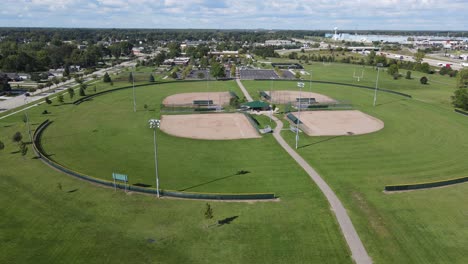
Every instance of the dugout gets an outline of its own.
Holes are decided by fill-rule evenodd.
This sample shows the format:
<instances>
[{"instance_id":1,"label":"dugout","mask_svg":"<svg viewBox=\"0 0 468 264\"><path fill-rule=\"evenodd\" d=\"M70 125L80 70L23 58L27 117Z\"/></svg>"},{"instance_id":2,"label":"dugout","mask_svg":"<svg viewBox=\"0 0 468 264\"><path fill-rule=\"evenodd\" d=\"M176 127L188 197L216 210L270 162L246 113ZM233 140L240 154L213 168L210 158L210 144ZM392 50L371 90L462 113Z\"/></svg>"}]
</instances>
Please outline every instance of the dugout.
<instances>
[{"instance_id":1,"label":"dugout","mask_svg":"<svg viewBox=\"0 0 468 264\"><path fill-rule=\"evenodd\" d=\"M261 101L254 101L246 103L245 103L241 105L241 107L246 108L248 108L252 110L260 111L269 110L270 107L268 103Z\"/></svg>"}]
</instances>

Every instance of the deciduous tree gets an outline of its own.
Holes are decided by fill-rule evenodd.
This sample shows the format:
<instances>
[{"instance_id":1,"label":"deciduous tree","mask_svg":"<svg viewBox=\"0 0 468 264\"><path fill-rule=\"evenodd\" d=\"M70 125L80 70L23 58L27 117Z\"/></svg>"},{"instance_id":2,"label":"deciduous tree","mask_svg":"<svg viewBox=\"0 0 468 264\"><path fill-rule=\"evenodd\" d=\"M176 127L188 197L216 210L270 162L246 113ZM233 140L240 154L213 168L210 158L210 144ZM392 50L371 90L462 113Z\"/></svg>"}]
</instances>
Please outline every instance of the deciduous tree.
<instances>
[{"instance_id":1,"label":"deciduous tree","mask_svg":"<svg viewBox=\"0 0 468 264\"><path fill-rule=\"evenodd\" d=\"M424 85L427 84L428 80L429 79L425 76L424 76L420 78L420 83Z\"/></svg>"},{"instance_id":2,"label":"deciduous tree","mask_svg":"<svg viewBox=\"0 0 468 264\"><path fill-rule=\"evenodd\" d=\"M111 78L107 72L106 72L103 77L103 82L108 83L112 82Z\"/></svg>"},{"instance_id":3,"label":"deciduous tree","mask_svg":"<svg viewBox=\"0 0 468 264\"><path fill-rule=\"evenodd\" d=\"M407 71L406 73L406 77L404 78L408 79L411 79L411 71Z\"/></svg>"},{"instance_id":4,"label":"deciduous tree","mask_svg":"<svg viewBox=\"0 0 468 264\"><path fill-rule=\"evenodd\" d=\"M460 108L466 110L468 110L468 88L464 88L460 87L461 88L456 89L453 96L451 97L452 99L452 103L455 107Z\"/></svg>"},{"instance_id":5,"label":"deciduous tree","mask_svg":"<svg viewBox=\"0 0 468 264\"><path fill-rule=\"evenodd\" d=\"M424 56L425 58L425 53L422 51L418 51L414 56L414 58L415 62L419 64L422 63Z\"/></svg>"},{"instance_id":6,"label":"deciduous tree","mask_svg":"<svg viewBox=\"0 0 468 264\"><path fill-rule=\"evenodd\" d=\"M75 92L72 88L68 88L67 91L71 100L72 100L75 94Z\"/></svg>"},{"instance_id":7,"label":"deciduous tree","mask_svg":"<svg viewBox=\"0 0 468 264\"><path fill-rule=\"evenodd\" d=\"M459 71L457 75L457 86L458 88L463 87L467 87L468 85L468 69L464 69L460 71Z\"/></svg>"},{"instance_id":8,"label":"deciduous tree","mask_svg":"<svg viewBox=\"0 0 468 264\"><path fill-rule=\"evenodd\" d=\"M21 133L19 132L17 132L13 135L12 140L12 141L16 143L20 143L21 142L23 137Z\"/></svg>"},{"instance_id":9,"label":"deciduous tree","mask_svg":"<svg viewBox=\"0 0 468 264\"><path fill-rule=\"evenodd\" d=\"M398 66L397 64L393 64L389 66L387 72L389 75L394 76L396 74L398 74Z\"/></svg>"},{"instance_id":10,"label":"deciduous tree","mask_svg":"<svg viewBox=\"0 0 468 264\"><path fill-rule=\"evenodd\" d=\"M211 64L211 67L210 72L211 76L215 77L216 78L225 77L225 71L224 66L217 62L215 62Z\"/></svg>"}]
</instances>

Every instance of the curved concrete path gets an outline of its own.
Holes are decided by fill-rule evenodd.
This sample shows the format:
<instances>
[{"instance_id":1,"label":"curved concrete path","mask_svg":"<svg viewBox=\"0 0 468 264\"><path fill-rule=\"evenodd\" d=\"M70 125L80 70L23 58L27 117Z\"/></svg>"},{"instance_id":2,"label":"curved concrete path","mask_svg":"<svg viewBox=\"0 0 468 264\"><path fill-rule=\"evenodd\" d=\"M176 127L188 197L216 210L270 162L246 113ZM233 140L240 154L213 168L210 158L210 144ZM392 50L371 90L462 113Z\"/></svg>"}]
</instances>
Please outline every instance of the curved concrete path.
<instances>
[{"instance_id":1,"label":"curved concrete path","mask_svg":"<svg viewBox=\"0 0 468 264\"><path fill-rule=\"evenodd\" d=\"M283 127L283 123L279 119L274 116L270 117L275 121L277 125L273 133L274 137L278 142L295 161L308 173L311 178L317 185L324 194L330 204L332 211L334 212L339 224L340 228L351 251L352 257L357 264L371 264L372 261L360 239L352 223L350 218L341 202L333 191L328 185L312 167L295 151L291 148L281 136L281 131ZM237 84L244 94L248 102L253 100L239 79L236 79Z\"/></svg>"},{"instance_id":2,"label":"curved concrete path","mask_svg":"<svg viewBox=\"0 0 468 264\"><path fill-rule=\"evenodd\" d=\"M274 137L278 142L297 163L308 173L311 178L317 185L324 194L329 202L332 210L335 214L339 224L340 228L351 251L352 257L357 264L370 264L372 261L360 239L344 207L334 192L320 176L300 155L291 148L281 136L281 131L283 127L283 123L279 119L274 116L271 116L277 125L273 133Z\"/></svg>"},{"instance_id":3,"label":"curved concrete path","mask_svg":"<svg viewBox=\"0 0 468 264\"><path fill-rule=\"evenodd\" d=\"M252 98L246 89L241 82L240 79L236 79L236 81L239 87L243 93L247 100L248 101L250 102L254 100Z\"/></svg>"}]
</instances>

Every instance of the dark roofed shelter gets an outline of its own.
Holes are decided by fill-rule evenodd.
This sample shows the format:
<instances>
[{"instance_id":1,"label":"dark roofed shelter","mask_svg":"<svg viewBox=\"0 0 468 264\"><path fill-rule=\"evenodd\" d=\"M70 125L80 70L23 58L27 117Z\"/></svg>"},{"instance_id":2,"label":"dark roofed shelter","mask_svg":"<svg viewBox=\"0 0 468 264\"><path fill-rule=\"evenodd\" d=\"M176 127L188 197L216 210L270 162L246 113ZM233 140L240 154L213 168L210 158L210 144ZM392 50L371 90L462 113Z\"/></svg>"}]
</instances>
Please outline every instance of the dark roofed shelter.
<instances>
[{"instance_id":1,"label":"dark roofed shelter","mask_svg":"<svg viewBox=\"0 0 468 264\"><path fill-rule=\"evenodd\" d=\"M261 101L253 101L251 102L250 102L242 104L242 106L247 107L253 110L268 110L269 108L269 104L265 102Z\"/></svg>"}]
</instances>

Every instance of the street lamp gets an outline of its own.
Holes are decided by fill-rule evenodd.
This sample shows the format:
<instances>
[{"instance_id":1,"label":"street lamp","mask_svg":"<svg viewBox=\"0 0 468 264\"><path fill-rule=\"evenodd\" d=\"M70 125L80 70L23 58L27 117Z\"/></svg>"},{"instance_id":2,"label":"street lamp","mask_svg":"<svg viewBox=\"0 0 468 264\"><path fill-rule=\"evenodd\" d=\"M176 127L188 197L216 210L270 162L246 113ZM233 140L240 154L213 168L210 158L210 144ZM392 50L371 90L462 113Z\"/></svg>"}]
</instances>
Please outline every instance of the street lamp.
<instances>
[{"instance_id":1,"label":"street lamp","mask_svg":"<svg viewBox=\"0 0 468 264\"><path fill-rule=\"evenodd\" d=\"M136 102L135 91L134 78L135 70L135 66L133 66L132 71L132 76L133 92L133 100L134 112L136 112Z\"/></svg>"},{"instance_id":2,"label":"street lamp","mask_svg":"<svg viewBox=\"0 0 468 264\"><path fill-rule=\"evenodd\" d=\"M29 118L27 110L27 106L26 106L28 102L27 101L29 95L27 92L25 95L24 102L25 106L24 111L25 109L26 122L28 127L28 131L29 137L31 142L33 142L31 131L29 120Z\"/></svg>"},{"instance_id":3,"label":"street lamp","mask_svg":"<svg viewBox=\"0 0 468 264\"><path fill-rule=\"evenodd\" d=\"M149 122L150 128L152 128L154 132L154 152L155 168L156 186L157 195L158 199L160 197L159 186L158 164L157 161L157 148L156 133L156 129L160 127L160 120L156 119L150 119Z\"/></svg>"},{"instance_id":4,"label":"street lamp","mask_svg":"<svg viewBox=\"0 0 468 264\"><path fill-rule=\"evenodd\" d=\"M376 105L377 96L378 84L379 75L380 71L380 67L384 66L383 65L382 63L377 63L377 66L376 64L378 71L376 81L374 96L373 106L375 107Z\"/></svg>"},{"instance_id":5,"label":"street lamp","mask_svg":"<svg viewBox=\"0 0 468 264\"><path fill-rule=\"evenodd\" d=\"M298 148L299 134L299 128L300 118L301 102L302 101L301 96L302 88L304 87L304 83L302 82L298 82L297 85L300 89L299 97L298 112L298 117L296 125L296 142L295 146L296 150Z\"/></svg>"}]
</instances>

